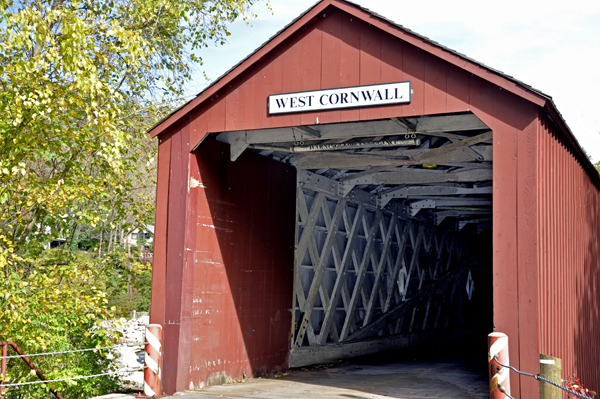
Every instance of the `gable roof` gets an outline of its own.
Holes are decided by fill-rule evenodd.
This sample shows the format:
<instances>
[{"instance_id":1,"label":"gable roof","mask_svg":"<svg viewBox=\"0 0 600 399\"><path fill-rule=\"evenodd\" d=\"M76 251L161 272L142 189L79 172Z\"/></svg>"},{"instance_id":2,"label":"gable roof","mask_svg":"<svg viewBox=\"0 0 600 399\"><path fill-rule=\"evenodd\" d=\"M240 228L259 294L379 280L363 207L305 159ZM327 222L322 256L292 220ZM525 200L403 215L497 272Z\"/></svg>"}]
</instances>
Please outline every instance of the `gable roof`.
<instances>
[{"instance_id":1,"label":"gable roof","mask_svg":"<svg viewBox=\"0 0 600 399\"><path fill-rule=\"evenodd\" d=\"M378 28L383 30L402 40L434 55L535 104L542 107L563 133L565 137L592 178L600 186L600 177L570 129L567 125L550 96L513 77L477 61L410 30L370 10L348 0L321 0L292 21L253 52L208 86L194 98L175 110L153 126L149 131L152 137L159 135L187 114L199 106L269 53L291 36L313 20L330 6L335 7Z\"/></svg>"}]
</instances>

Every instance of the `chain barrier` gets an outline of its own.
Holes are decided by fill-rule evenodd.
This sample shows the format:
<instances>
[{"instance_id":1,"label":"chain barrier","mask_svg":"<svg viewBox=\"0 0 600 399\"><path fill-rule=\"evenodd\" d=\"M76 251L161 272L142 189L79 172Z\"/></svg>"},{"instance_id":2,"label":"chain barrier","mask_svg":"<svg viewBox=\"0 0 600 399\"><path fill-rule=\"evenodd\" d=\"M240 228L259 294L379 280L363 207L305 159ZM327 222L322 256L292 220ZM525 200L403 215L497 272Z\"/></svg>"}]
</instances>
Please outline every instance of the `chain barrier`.
<instances>
[{"instance_id":1,"label":"chain barrier","mask_svg":"<svg viewBox=\"0 0 600 399\"><path fill-rule=\"evenodd\" d=\"M537 375L520 371L513 367L509 365L504 365L498 361L498 356L495 354L494 358L499 365L510 369L519 374L531 377L537 380L543 381L563 390L570 394L574 395L583 399L593 399L593 398L580 394L562 386L558 384L539 375ZM502 392L510 399L512 399L512 397L504 391L504 387L498 384L498 389Z\"/></svg>"},{"instance_id":2,"label":"chain barrier","mask_svg":"<svg viewBox=\"0 0 600 399\"><path fill-rule=\"evenodd\" d=\"M6 356L0 356L0 359L8 359L15 358L32 357L39 356L54 355L70 353L75 353L100 350L117 348L120 347L129 347L142 346L148 344L148 342L141 342L137 343L127 343L116 345L104 347L94 348L82 349L67 351L47 352L43 353L31 354L16 355Z\"/></svg>"},{"instance_id":3,"label":"chain barrier","mask_svg":"<svg viewBox=\"0 0 600 399\"><path fill-rule=\"evenodd\" d=\"M124 373L128 373L142 371L149 366L145 366L137 368L129 369L123 369L117 370L110 372L103 373L87 376L83 376L73 377L58 379L39 381L35 381L20 383L12 383L0 384L0 387L16 387L20 386L38 384L74 380L92 378L98 377L115 374L123 372Z\"/></svg>"}]
</instances>

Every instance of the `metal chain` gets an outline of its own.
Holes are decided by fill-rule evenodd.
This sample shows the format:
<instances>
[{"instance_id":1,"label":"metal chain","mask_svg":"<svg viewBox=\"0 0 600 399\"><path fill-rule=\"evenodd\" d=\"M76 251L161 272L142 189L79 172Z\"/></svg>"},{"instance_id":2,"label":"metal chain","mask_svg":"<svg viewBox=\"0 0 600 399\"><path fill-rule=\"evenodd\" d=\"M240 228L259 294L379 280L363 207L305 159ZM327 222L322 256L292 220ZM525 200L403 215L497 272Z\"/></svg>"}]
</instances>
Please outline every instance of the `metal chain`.
<instances>
[{"instance_id":1,"label":"metal chain","mask_svg":"<svg viewBox=\"0 0 600 399\"><path fill-rule=\"evenodd\" d=\"M141 346L147 344L147 342L141 342L137 343L128 343L110 346L97 348L80 349L68 351L62 351L42 353L30 354L18 355L4 356L0 356L0 359L20 358L27 357L31 357L62 354L82 352L109 349L120 347L130 347Z\"/></svg>"},{"instance_id":2,"label":"metal chain","mask_svg":"<svg viewBox=\"0 0 600 399\"><path fill-rule=\"evenodd\" d=\"M529 374L531 373L522 372L513 367L508 365L504 365L498 361L498 356L497 354L493 357L499 365L503 367L506 367L516 372L516 373L524 375L535 378L536 380L540 380L550 384L580 398L585 399L593 399L593 398L583 395L562 386L558 384L539 375Z\"/></svg>"},{"instance_id":3,"label":"metal chain","mask_svg":"<svg viewBox=\"0 0 600 399\"><path fill-rule=\"evenodd\" d=\"M148 368L148 366L138 368L134 369L123 369L94 375L86 376L72 377L59 379L34 381L21 383L16 383L0 384L0 387L11 387L38 384L45 383L58 382L70 380L84 379L88 378L92 378L114 374L122 372L133 372L142 371L146 368Z\"/></svg>"}]
</instances>

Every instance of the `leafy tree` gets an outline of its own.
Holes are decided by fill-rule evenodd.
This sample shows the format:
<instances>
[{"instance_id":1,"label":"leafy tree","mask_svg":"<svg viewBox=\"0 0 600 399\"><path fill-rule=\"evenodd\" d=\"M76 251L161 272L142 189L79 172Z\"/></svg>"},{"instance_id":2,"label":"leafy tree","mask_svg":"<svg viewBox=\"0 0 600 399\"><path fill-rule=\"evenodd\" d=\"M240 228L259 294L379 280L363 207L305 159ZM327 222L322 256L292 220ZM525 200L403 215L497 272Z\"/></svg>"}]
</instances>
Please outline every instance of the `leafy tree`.
<instances>
[{"instance_id":1,"label":"leafy tree","mask_svg":"<svg viewBox=\"0 0 600 399\"><path fill-rule=\"evenodd\" d=\"M0 340L15 340L27 353L103 345L111 339L91 327L112 314L107 308L106 289L103 268L108 267L100 244L106 241L103 232L128 231L134 226L151 221L153 216L152 178L156 148L144 133L149 126L177 105L194 66L201 63L200 50L212 43L223 43L229 35L227 23L239 17L247 19L253 16L249 8L256 0L0 0L0 327ZM90 352L80 360L65 356L43 360L43 370L50 377L92 374L106 365L99 353ZM55 385L70 397L89 397L94 384L81 381ZM98 242L98 260L76 252L77 243L85 239L92 248ZM12 381L33 378L14 361L9 361ZM67 238L67 243L62 250L48 251L45 245L57 236ZM44 388L29 388L25 396L44 397ZM9 398L25 391L21 388L9 391ZM108 381L97 393L110 389Z\"/></svg>"}]
</instances>

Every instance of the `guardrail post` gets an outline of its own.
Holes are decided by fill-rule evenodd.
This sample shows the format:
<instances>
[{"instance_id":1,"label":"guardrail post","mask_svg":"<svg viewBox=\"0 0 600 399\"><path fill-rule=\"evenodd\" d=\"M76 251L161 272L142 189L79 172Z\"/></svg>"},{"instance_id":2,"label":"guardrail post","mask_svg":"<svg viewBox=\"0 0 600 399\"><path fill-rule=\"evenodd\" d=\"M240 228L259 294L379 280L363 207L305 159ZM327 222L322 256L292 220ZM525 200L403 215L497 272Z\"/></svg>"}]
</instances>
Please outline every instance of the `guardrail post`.
<instances>
[{"instance_id":1,"label":"guardrail post","mask_svg":"<svg viewBox=\"0 0 600 399\"><path fill-rule=\"evenodd\" d=\"M1 376L0 381L0 385L4 384L5 379L5 375L7 371L7 358L6 358L8 354L8 345L5 343L3 343L2 348L2 356L0 370L0 374ZM3 386L0 386L0 399L4 398L3 394L4 388Z\"/></svg>"},{"instance_id":2,"label":"guardrail post","mask_svg":"<svg viewBox=\"0 0 600 399\"><path fill-rule=\"evenodd\" d=\"M508 338L505 334L497 332L488 334L488 343L489 351L488 355L489 365L490 395L490 399L503 399L507 396L501 391L503 391L510 395L510 384L509 369L499 365L495 357L497 354L499 362L505 365L509 365Z\"/></svg>"},{"instance_id":3,"label":"guardrail post","mask_svg":"<svg viewBox=\"0 0 600 399\"><path fill-rule=\"evenodd\" d=\"M146 326L145 365L146 367L144 371L144 394L147 396L154 396L161 395L162 391L161 384L162 343L163 337L162 330L162 326L158 324L151 324Z\"/></svg>"},{"instance_id":4,"label":"guardrail post","mask_svg":"<svg viewBox=\"0 0 600 399\"><path fill-rule=\"evenodd\" d=\"M562 385L561 369L562 369L561 359L553 357L548 355L540 354L540 376L541 376L559 385ZM558 388L544 381L540 381L540 399L563 399L562 391Z\"/></svg>"}]
</instances>

